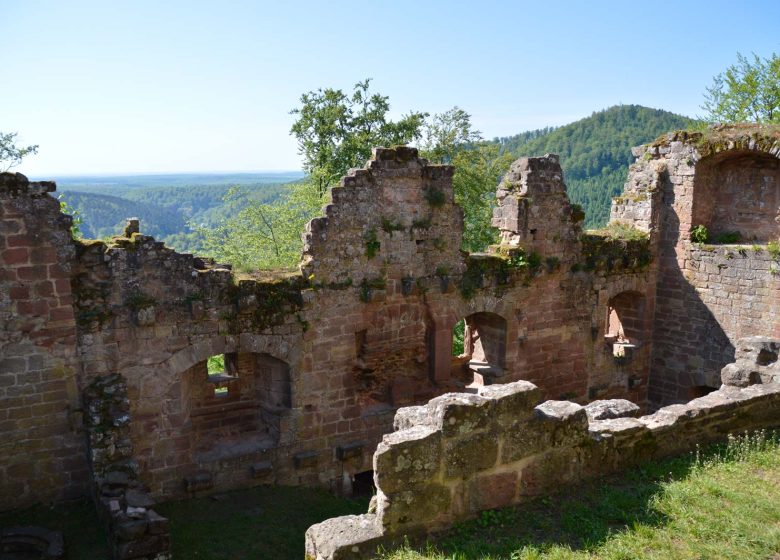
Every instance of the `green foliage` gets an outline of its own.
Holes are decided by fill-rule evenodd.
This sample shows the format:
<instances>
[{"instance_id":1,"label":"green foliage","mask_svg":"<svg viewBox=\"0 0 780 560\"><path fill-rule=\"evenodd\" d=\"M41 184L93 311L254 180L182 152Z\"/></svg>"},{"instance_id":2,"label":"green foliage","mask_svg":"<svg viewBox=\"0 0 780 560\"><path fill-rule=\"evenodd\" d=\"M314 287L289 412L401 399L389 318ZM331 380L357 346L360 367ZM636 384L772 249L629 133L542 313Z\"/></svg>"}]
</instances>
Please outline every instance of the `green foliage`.
<instances>
[{"instance_id":1,"label":"green foliage","mask_svg":"<svg viewBox=\"0 0 780 560\"><path fill-rule=\"evenodd\" d=\"M456 155L473 144L482 140L480 132L471 128L471 115L456 106L443 113L434 115L425 123L424 140L421 146L423 156L433 163L440 164L453 164Z\"/></svg>"},{"instance_id":2,"label":"green foliage","mask_svg":"<svg viewBox=\"0 0 780 560\"><path fill-rule=\"evenodd\" d=\"M702 244L708 242L709 238L709 234L708 230L705 225L700 224L691 229L691 240L696 243Z\"/></svg>"},{"instance_id":3,"label":"green foliage","mask_svg":"<svg viewBox=\"0 0 780 560\"><path fill-rule=\"evenodd\" d=\"M738 231L733 231L720 234L716 237L715 242L721 244L733 244L738 243L741 239L741 233Z\"/></svg>"},{"instance_id":4,"label":"green foliage","mask_svg":"<svg viewBox=\"0 0 780 560\"><path fill-rule=\"evenodd\" d=\"M425 124L424 139L421 148L422 156L436 164L450 164L454 166L453 186L455 201L464 211L464 229L462 249L472 252L483 251L498 240L497 230L491 226L492 211L495 205L495 191L502 175L508 170L513 158L509 153L502 153L500 147L492 143L483 142L479 131L471 130L471 115L456 106L442 114L436 114ZM426 198L433 208L445 204L444 194L430 188L426 193Z\"/></svg>"},{"instance_id":5,"label":"green foliage","mask_svg":"<svg viewBox=\"0 0 780 560\"><path fill-rule=\"evenodd\" d=\"M424 196L426 200L430 205L431 207L436 208L443 206L445 204L446 200L444 193L440 190L432 187L425 188Z\"/></svg>"},{"instance_id":6,"label":"green foliage","mask_svg":"<svg viewBox=\"0 0 780 560\"><path fill-rule=\"evenodd\" d=\"M364 243L366 252L366 256L370 259L374 258L380 249L381 245L378 239L376 230L372 228L364 235Z\"/></svg>"},{"instance_id":7,"label":"green foliage","mask_svg":"<svg viewBox=\"0 0 780 560\"><path fill-rule=\"evenodd\" d=\"M207 369L208 375L217 375L225 373L225 365L224 354L209 357L207 361Z\"/></svg>"},{"instance_id":8,"label":"green foliage","mask_svg":"<svg viewBox=\"0 0 780 560\"><path fill-rule=\"evenodd\" d=\"M646 143L671 130L688 128L697 122L688 118L665 111L634 105L620 105L593 114L589 117L559 128L547 128L510 137L497 138L492 141L499 145L502 153L510 153L513 157L542 155L546 153L558 153L564 173L570 199L586 210L585 228L601 227L608 221L611 199L622 193L629 166L634 160L630 151L631 147Z\"/></svg>"},{"instance_id":9,"label":"green foliage","mask_svg":"<svg viewBox=\"0 0 780 560\"><path fill-rule=\"evenodd\" d=\"M453 329L452 354L454 356L459 356L464 353L465 319L461 319L455 326Z\"/></svg>"},{"instance_id":10,"label":"green foliage","mask_svg":"<svg viewBox=\"0 0 780 560\"><path fill-rule=\"evenodd\" d=\"M7 133L0 132L0 172L4 172L20 164L24 158L30 155L36 154L38 150L39 145L19 146L16 145L17 132Z\"/></svg>"},{"instance_id":11,"label":"green foliage","mask_svg":"<svg viewBox=\"0 0 780 560\"><path fill-rule=\"evenodd\" d=\"M491 225L493 210L496 204L495 192L500 179L507 171L513 159L512 154L502 153L498 145L483 142L472 145L470 149L458 152L454 157L455 173L453 179L453 187L455 195L455 202L464 210L464 227L462 249L472 252L480 252L498 241L498 230Z\"/></svg>"},{"instance_id":12,"label":"green foliage","mask_svg":"<svg viewBox=\"0 0 780 560\"><path fill-rule=\"evenodd\" d=\"M646 240L649 238L648 234L628 224L620 222L611 222L606 227L599 230L591 231L587 232L595 235L599 235L614 239L629 241L636 240Z\"/></svg>"},{"instance_id":13,"label":"green foliage","mask_svg":"<svg viewBox=\"0 0 780 560\"><path fill-rule=\"evenodd\" d=\"M72 224L70 229L72 238L75 239L81 239L84 237L81 231L81 226L83 222L83 219L80 212L74 208L73 208L63 199L63 195L61 193L58 197L60 205L60 212L66 214L71 215L72 219Z\"/></svg>"},{"instance_id":14,"label":"green foliage","mask_svg":"<svg viewBox=\"0 0 780 560\"><path fill-rule=\"evenodd\" d=\"M386 217L382 216L381 219L381 229L387 233L391 233L395 231L404 231L405 227L398 221L394 221Z\"/></svg>"},{"instance_id":15,"label":"green foliage","mask_svg":"<svg viewBox=\"0 0 780 560\"><path fill-rule=\"evenodd\" d=\"M370 78L356 84L351 97L339 89L320 89L303 94L300 99L301 106L290 112L297 117L290 131L298 141L299 152L304 158L303 167L310 175L318 196L323 197L329 187L345 175L350 168L361 166L370 157L372 147L402 145L421 138L421 128L427 113L410 112L395 123L386 118L390 108L388 97L370 92Z\"/></svg>"},{"instance_id":16,"label":"green foliage","mask_svg":"<svg viewBox=\"0 0 780 560\"><path fill-rule=\"evenodd\" d=\"M169 246L185 252L203 252L203 240L196 228L214 226L235 215L250 202L255 201L270 203L285 196L289 187L278 182L294 180L300 173L267 173L269 174L181 175L67 177L58 181L61 198L82 217L80 229L85 238L106 238L122 233L126 217L133 216L140 218L142 232L165 242ZM225 195L236 185L240 185L240 193L225 201Z\"/></svg>"},{"instance_id":17,"label":"green foliage","mask_svg":"<svg viewBox=\"0 0 780 560\"><path fill-rule=\"evenodd\" d=\"M309 184L304 182L288 185L285 195L272 204L249 200L236 215L224 220L214 228L196 227L195 231L203 237L203 251L208 255L229 263L243 271L293 267L299 263L302 247L301 233L306 223L319 212L325 202ZM231 189L225 197L228 204L232 198L242 196L240 189Z\"/></svg>"},{"instance_id":18,"label":"green foliage","mask_svg":"<svg viewBox=\"0 0 780 560\"><path fill-rule=\"evenodd\" d=\"M774 240L767 243L767 250L770 256L774 260L780 260L780 241L774 241Z\"/></svg>"},{"instance_id":19,"label":"green foliage","mask_svg":"<svg viewBox=\"0 0 780 560\"><path fill-rule=\"evenodd\" d=\"M702 107L706 112L706 119L710 122L737 123L741 122L780 123L780 56L774 53L768 58L762 58L754 53L751 59L737 52L737 63L728 67L725 71L714 78L713 85L706 89L705 101Z\"/></svg>"}]
</instances>

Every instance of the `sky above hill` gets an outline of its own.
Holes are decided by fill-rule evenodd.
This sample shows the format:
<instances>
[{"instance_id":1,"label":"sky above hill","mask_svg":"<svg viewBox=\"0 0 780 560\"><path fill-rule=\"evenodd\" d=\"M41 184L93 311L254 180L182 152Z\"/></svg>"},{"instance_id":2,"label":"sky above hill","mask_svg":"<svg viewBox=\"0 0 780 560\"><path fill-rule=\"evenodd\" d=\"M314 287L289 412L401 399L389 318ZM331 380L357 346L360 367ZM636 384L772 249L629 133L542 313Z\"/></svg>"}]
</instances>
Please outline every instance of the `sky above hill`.
<instances>
[{"instance_id":1,"label":"sky above hill","mask_svg":"<svg viewBox=\"0 0 780 560\"><path fill-rule=\"evenodd\" d=\"M293 118L289 113L304 92L326 86L350 90L356 81L372 77L374 90L390 97L393 116L414 110L438 113L457 105L473 115L473 122L487 139L570 122L616 104L639 104L693 116L701 113L702 95L717 74L736 61L736 53L767 55L780 51L780 1L758 0L747 3L720 0L662 1L641 4L618 1L383 1L205 2L197 1L81 1L0 0L0 132L18 131L22 142L40 144L40 153L27 159L18 170L36 178L80 174L300 169L295 139L288 134Z\"/></svg>"}]
</instances>

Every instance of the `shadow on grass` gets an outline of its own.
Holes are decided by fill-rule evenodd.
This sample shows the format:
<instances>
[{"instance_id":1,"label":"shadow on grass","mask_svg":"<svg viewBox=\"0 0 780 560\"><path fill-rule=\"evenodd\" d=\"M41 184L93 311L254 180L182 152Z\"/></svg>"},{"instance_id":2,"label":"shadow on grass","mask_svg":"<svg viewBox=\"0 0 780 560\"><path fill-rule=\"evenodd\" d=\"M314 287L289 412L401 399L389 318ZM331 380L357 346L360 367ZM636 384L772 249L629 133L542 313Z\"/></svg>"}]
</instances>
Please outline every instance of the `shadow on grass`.
<instances>
[{"instance_id":1,"label":"shadow on grass","mask_svg":"<svg viewBox=\"0 0 780 560\"><path fill-rule=\"evenodd\" d=\"M301 560L304 556L304 535L309 526L331 517L366 512L368 505L369 497L353 500L335 497L324 490L299 487L262 486L206 497L159 504L154 509L171 520L173 558L220 560L243 558L250 559Z\"/></svg>"},{"instance_id":2,"label":"shadow on grass","mask_svg":"<svg viewBox=\"0 0 780 560\"><path fill-rule=\"evenodd\" d=\"M353 500L335 497L323 490L300 487L277 487L263 486L219 494L214 496L158 504L154 509L160 514L170 518L174 558L213 560L246 558L250 559L299 560L304 557L304 535L309 526L331 517L366 512L370 497ZM63 532L68 560L97 560L110 558L106 537L91 500L83 500L52 506L38 505L30 508L0 513L0 527L35 525ZM0 551L0 560L5 556Z\"/></svg>"},{"instance_id":3,"label":"shadow on grass","mask_svg":"<svg viewBox=\"0 0 780 560\"><path fill-rule=\"evenodd\" d=\"M109 554L105 535L102 524L99 520L92 501L87 499L52 506L38 505L22 510L16 510L0 513L0 527L35 525L62 532L64 537L67 556L68 560L92 560L108 558ZM2 552L0 552L0 559L4 558Z\"/></svg>"},{"instance_id":4,"label":"shadow on grass","mask_svg":"<svg viewBox=\"0 0 780 560\"><path fill-rule=\"evenodd\" d=\"M663 483L687 478L696 462L692 455L648 463L625 473L589 481L547 496L535 498L518 506L497 510L485 511L476 519L458 524L452 529L428 540L436 549L447 555L457 555L458 560L475 560L487 557L515 557L519 548L530 547L540 550L563 546L574 550L590 550L606 542L608 538L639 525L654 527L665 523L667 517L653 508L653 497L663 493ZM424 547L412 547L422 551Z\"/></svg>"}]
</instances>

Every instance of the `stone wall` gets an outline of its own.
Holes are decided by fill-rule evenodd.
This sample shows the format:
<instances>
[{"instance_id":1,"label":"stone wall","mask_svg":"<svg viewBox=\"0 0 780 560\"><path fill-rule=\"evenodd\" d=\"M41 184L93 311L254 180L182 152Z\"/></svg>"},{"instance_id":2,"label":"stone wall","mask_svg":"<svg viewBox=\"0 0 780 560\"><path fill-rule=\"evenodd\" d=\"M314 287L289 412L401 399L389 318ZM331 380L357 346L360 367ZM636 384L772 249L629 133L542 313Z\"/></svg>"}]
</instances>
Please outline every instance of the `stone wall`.
<instances>
[{"instance_id":1,"label":"stone wall","mask_svg":"<svg viewBox=\"0 0 780 560\"><path fill-rule=\"evenodd\" d=\"M581 213L569 204L556 156L519 159L500 186L497 217L504 241L487 255L461 253L462 211L454 204L451 167L430 165L411 148L377 149L364 169L353 170L332 193L333 202L307 228L302 273L234 274L227 265L176 252L140 232L138 221L130 221L124 234L107 241L72 240L49 183L29 188L23 176L4 174L4 277L13 299L3 299L7 313L1 336L26 343L4 346L2 376L8 442L26 441L31 423L51 424L50 409L61 422L48 445L56 446L57 466L41 488L26 494L15 485L1 485L17 505L53 496L64 488L74 493L85 492L86 456L79 419L83 405L82 392L95 381L117 375L126 383L131 421L128 427L138 479L156 500L263 483L324 485L348 493L353 476L372 469L371 454L384 433L390 432L397 407L422 403L440 394L522 379L536 383L547 397L587 400L623 396L643 404L648 388L651 314L647 313L630 351L617 356L608 323L610 302L623 293L637 294L652 309L653 275L647 241L626 242L597 236L581 236ZM46 469L38 451L11 455L8 480L31 485L28 469ZM464 356L452 356L452 329L461 318L468 323L469 342ZM206 364L214 356L223 356L227 370L210 376ZM35 379L16 400L11 385L22 379ZM28 287L20 275L34 273L35 278L49 276L39 287ZM36 241L41 251L18 247L24 234ZM38 329L35 342L22 338L27 329ZM15 319L27 313L30 326Z\"/></svg>"},{"instance_id":2,"label":"stone wall","mask_svg":"<svg viewBox=\"0 0 780 560\"><path fill-rule=\"evenodd\" d=\"M539 405L540 391L533 385L524 381L482 388L477 395L449 394L431 400L427 405L399 409L395 419L395 432L384 437L374 456L376 496L368 514L329 519L308 529L305 553L310 560L351 560L374 557L379 546L394 546L410 536L415 537L450 527L456 522L477 516L480 511L517 504L529 498L557 491L564 485L627 468L645 461L691 450L697 445L725 439L727 433L780 425L780 385L774 382L779 340L757 339L744 341L740 362L724 372L724 383L738 378L742 388L724 384L720 389L683 405L672 405L640 418L633 418L637 408L616 403L592 403L586 407L567 401L545 401ZM754 369L763 374L751 378Z\"/></svg>"},{"instance_id":3,"label":"stone wall","mask_svg":"<svg viewBox=\"0 0 780 560\"><path fill-rule=\"evenodd\" d=\"M638 161L631 167L624 194L613 201L612 220L627 222L650 233L653 253L657 255L658 276L654 309L650 398L653 406L681 402L718 387L720 369L734 359L734 344L740 337L762 334L780 337L780 268L778 242L778 156L780 152L780 134L776 127L739 125L715 127L703 133L670 133L652 144L633 150ZM738 232L742 245L713 245L693 243L690 230L699 225L705 226L710 234L710 243L716 243L722 234Z\"/></svg>"},{"instance_id":4,"label":"stone wall","mask_svg":"<svg viewBox=\"0 0 780 560\"><path fill-rule=\"evenodd\" d=\"M133 445L130 435L131 416L126 384L121 376L114 375L95 379L84 391L85 418L94 483L93 491L99 514L106 525L112 558L116 560L171 560L169 522L152 509L155 503L146 487L138 479L138 463L133 457Z\"/></svg>"},{"instance_id":5,"label":"stone wall","mask_svg":"<svg viewBox=\"0 0 780 560\"><path fill-rule=\"evenodd\" d=\"M58 500L83 494L89 485L86 449L80 430L81 419L77 380L79 369L76 345L76 333L70 279L74 249L69 230L72 220L59 212L59 203L48 194L54 190L54 183L30 183L22 174L0 173L0 504L3 509L26 505L41 500Z\"/></svg>"}]
</instances>

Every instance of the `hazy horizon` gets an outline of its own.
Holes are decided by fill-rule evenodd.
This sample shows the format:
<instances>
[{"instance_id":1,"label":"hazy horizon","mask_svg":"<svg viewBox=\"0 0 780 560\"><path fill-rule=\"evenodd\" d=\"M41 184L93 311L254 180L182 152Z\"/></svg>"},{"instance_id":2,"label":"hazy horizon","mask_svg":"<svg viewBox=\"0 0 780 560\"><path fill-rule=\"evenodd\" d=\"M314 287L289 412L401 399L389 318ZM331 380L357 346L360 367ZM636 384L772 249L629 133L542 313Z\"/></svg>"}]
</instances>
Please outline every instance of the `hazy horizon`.
<instances>
[{"instance_id":1,"label":"hazy horizon","mask_svg":"<svg viewBox=\"0 0 780 560\"><path fill-rule=\"evenodd\" d=\"M349 93L356 82L372 77L372 90L390 98L392 119L414 110L440 114L457 105L472 115L472 124L488 139L575 121L617 104L637 104L696 118L712 78L736 62L737 52L767 56L780 47L776 23L780 18L780 2L759 0L740 10L727 0L696 0L630 7L616 0L594 3L489 0L479 4L436 1L421 3L406 0L369 6L357 0L328 3L306 0L288 4L266 1L217 4L199 1L108 3L95 0L0 2L0 29L7 48L0 92L0 132L19 132L19 144L40 144L40 154L28 158L17 170L32 177L213 172L209 170L297 170L302 166L295 138L288 134L302 93L331 86Z\"/></svg>"}]
</instances>

